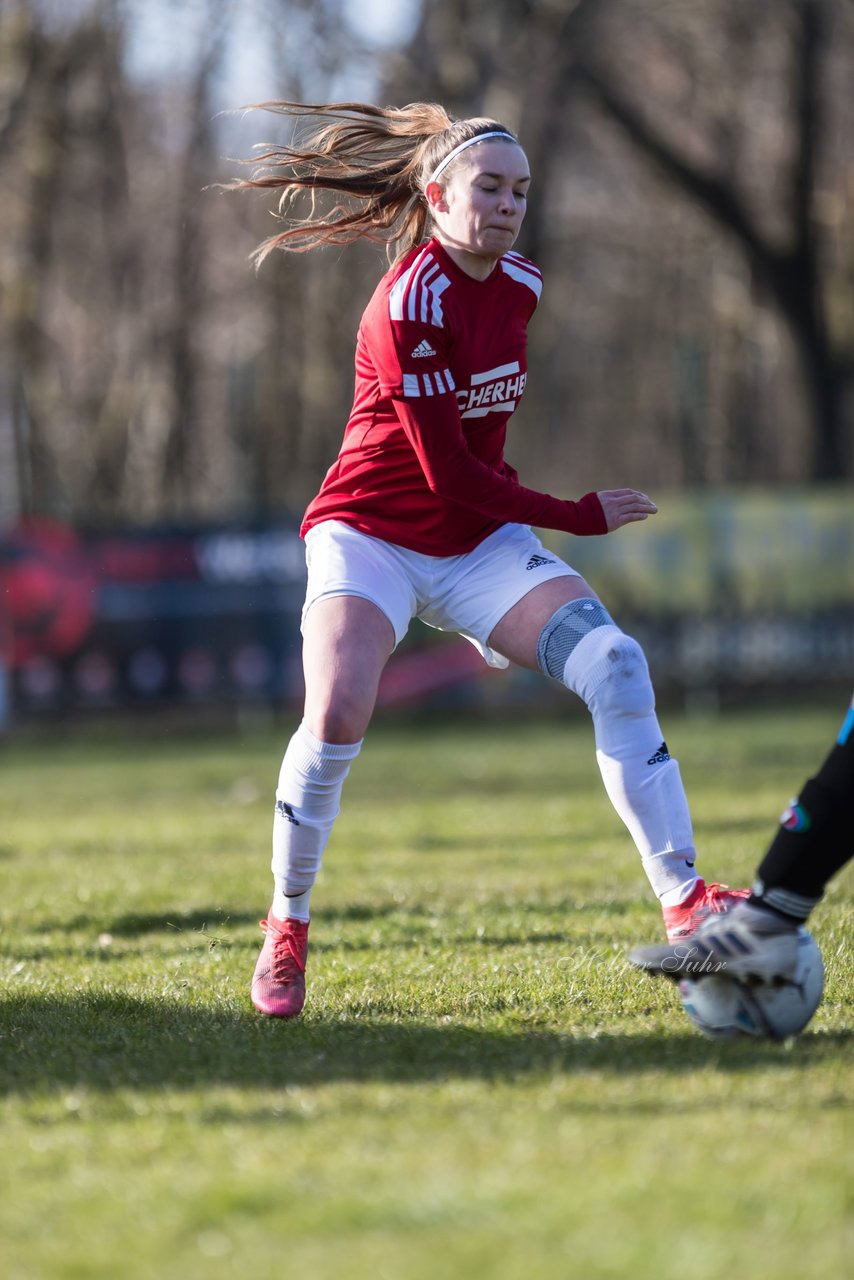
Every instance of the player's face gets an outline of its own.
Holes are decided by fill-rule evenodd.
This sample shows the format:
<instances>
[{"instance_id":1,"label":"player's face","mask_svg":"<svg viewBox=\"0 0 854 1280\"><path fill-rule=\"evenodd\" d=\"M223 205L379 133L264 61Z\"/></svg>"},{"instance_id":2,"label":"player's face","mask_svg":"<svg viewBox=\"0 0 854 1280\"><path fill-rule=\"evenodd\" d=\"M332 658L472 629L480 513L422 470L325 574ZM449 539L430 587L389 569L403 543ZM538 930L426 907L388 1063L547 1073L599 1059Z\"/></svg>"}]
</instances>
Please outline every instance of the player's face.
<instances>
[{"instance_id":1,"label":"player's face","mask_svg":"<svg viewBox=\"0 0 854 1280\"><path fill-rule=\"evenodd\" d=\"M490 141L468 148L449 168L449 177L442 187L439 183L428 184L427 195L439 239L449 249L481 259L490 264L513 247L525 216L530 171L524 152L518 145L500 141Z\"/></svg>"}]
</instances>

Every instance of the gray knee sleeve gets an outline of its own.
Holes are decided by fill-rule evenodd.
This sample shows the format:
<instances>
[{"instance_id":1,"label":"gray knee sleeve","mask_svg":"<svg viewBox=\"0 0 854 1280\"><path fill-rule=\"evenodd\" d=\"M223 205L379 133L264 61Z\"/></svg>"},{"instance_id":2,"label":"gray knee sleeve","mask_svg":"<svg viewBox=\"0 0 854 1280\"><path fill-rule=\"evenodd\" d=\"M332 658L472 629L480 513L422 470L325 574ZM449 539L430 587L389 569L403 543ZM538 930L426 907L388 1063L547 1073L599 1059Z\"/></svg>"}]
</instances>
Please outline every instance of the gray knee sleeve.
<instances>
[{"instance_id":1,"label":"gray knee sleeve","mask_svg":"<svg viewBox=\"0 0 854 1280\"><path fill-rule=\"evenodd\" d=\"M540 669L546 674L562 682L567 659L582 639L596 628L615 625L607 611L599 601L591 597L584 597L569 602L556 611L543 628L538 643L537 656Z\"/></svg>"}]
</instances>

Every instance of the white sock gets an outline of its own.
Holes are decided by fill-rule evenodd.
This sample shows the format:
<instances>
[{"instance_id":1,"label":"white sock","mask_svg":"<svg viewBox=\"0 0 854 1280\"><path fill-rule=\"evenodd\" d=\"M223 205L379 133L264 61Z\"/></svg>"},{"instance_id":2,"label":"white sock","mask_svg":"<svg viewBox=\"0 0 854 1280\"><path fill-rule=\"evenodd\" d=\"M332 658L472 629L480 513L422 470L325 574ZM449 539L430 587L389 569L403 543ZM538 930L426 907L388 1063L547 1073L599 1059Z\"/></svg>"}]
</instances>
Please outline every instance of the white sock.
<instances>
[{"instance_id":1,"label":"white sock","mask_svg":"<svg viewBox=\"0 0 854 1280\"><path fill-rule=\"evenodd\" d=\"M272 907L272 913L277 919L282 920L289 918L299 920L307 923L310 919L310 905L311 889L296 895L286 895L277 885L275 889Z\"/></svg>"},{"instance_id":2,"label":"white sock","mask_svg":"<svg viewBox=\"0 0 854 1280\"><path fill-rule=\"evenodd\" d=\"M595 628L581 639L566 660L563 682L585 700L592 717L600 772L611 803L631 834L654 892L664 905L673 905L689 897L697 881L692 823L678 765L668 754L658 719L647 664L639 645L614 625Z\"/></svg>"},{"instance_id":3,"label":"white sock","mask_svg":"<svg viewBox=\"0 0 854 1280\"><path fill-rule=\"evenodd\" d=\"M678 882L679 866L658 869L651 865L653 859L647 859L643 864L653 889L656 893L662 908L680 905L690 897L699 880L696 871L686 866L685 871L690 878ZM670 861L673 856L668 853L663 856ZM667 883L671 887L664 887Z\"/></svg>"},{"instance_id":4,"label":"white sock","mask_svg":"<svg viewBox=\"0 0 854 1280\"><path fill-rule=\"evenodd\" d=\"M290 741L281 765L277 789L272 842L273 851L271 867L274 878L273 914L281 919L286 917L307 920L310 893L320 868L324 851L339 811L342 788L352 762L358 756L362 743L346 744L330 744L318 740L302 722Z\"/></svg>"}]
</instances>

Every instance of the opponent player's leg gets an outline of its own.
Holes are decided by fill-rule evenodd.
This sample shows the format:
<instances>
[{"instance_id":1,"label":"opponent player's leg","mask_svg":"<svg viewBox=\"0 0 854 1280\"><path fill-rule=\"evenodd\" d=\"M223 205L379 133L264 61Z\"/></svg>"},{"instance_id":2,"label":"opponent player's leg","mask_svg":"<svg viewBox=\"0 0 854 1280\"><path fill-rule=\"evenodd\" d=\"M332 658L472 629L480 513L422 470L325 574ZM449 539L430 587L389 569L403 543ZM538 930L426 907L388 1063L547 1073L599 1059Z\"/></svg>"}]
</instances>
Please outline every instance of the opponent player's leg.
<instances>
[{"instance_id":1,"label":"opponent player's leg","mask_svg":"<svg viewBox=\"0 0 854 1280\"><path fill-rule=\"evenodd\" d=\"M722 886L706 885L697 872L692 824L678 765L668 752L655 709L655 700L646 660L640 646L614 623L602 604L582 578L565 576L538 585L515 604L492 631L488 645L520 665L545 672L582 697L592 715L599 768L610 800L630 832L642 858L644 869L662 906L668 937L690 934L708 913L725 910L746 891L731 892Z\"/></svg>"},{"instance_id":2,"label":"opponent player's leg","mask_svg":"<svg viewBox=\"0 0 854 1280\"><path fill-rule=\"evenodd\" d=\"M757 869L757 876L749 900L736 906L723 920L707 920L687 945L668 947L653 946L637 947L630 954L631 962L641 969L677 980L687 972L701 977L711 973L727 974L742 981L776 981L794 977L797 960L797 932L821 900L829 880L854 854L854 701L835 742L815 776L809 779L781 816L780 825Z\"/></svg>"},{"instance_id":3,"label":"opponent player's leg","mask_svg":"<svg viewBox=\"0 0 854 1280\"><path fill-rule=\"evenodd\" d=\"M304 718L289 743L279 772L273 830L273 857L274 895L271 911L263 925L267 936L253 977L252 998L256 1008L270 1016L293 1017L301 1011L305 996L305 965L311 893L339 809L343 783L359 751L375 705L380 675L395 645L395 633L387 616L372 602L358 597L336 596L315 601L303 623L303 659L306 688Z\"/></svg>"},{"instance_id":4,"label":"opponent player's leg","mask_svg":"<svg viewBox=\"0 0 854 1280\"><path fill-rule=\"evenodd\" d=\"M781 816L779 827L757 870L750 901L798 922L806 920L820 901L830 879L854 855L854 704L853 700L834 743L815 776L809 778Z\"/></svg>"}]
</instances>

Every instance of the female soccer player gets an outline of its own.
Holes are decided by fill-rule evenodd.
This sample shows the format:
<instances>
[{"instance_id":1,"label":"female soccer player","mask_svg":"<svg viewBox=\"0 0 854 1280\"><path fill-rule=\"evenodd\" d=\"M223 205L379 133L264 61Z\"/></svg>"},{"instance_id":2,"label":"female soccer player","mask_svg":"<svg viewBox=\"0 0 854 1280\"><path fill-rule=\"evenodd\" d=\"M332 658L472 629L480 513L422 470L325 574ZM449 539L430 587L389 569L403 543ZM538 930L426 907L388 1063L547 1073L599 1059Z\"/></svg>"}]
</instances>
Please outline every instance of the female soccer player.
<instances>
[{"instance_id":1,"label":"female soccer player","mask_svg":"<svg viewBox=\"0 0 854 1280\"><path fill-rule=\"evenodd\" d=\"M357 339L354 400L340 452L303 519L309 579L302 623L306 695L303 719L287 748L278 780L273 835L274 896L252 985L252 1003L267 1016L292 1018L303 1010L310 895L339 806L342 786L371 720L381 672L414 617L470 639L491 666L539 669L579 695L591 711L599 768L610 799L635 841L671 938L689 935L709 913L727 909L738 894L698 878L692 828L677 764L664 744L645 658L638 644L620 630L587 582L539 542L530 525L586 536L610 533L657 512L654 502L633 488L606 490L569 501L524 487L503 455L507 424L526 387L526 330L542 291L541 271L513 249L524 218L530 177L526 155L512 131L491 118L453 121L439 105L419 103L396 109L365 104L269 104L304 128L299 144L270 147L259 159L260 171L234 187L278 189L286 228L258 248L259 261L274 249L299 250L367 238L384 240L396 256L363 313ZM307 218L294 219L290 204L303 191L313 196ZM326 213L313 200L318 191L335 192L345 200Z\"/></svg>"}]
</instances>

